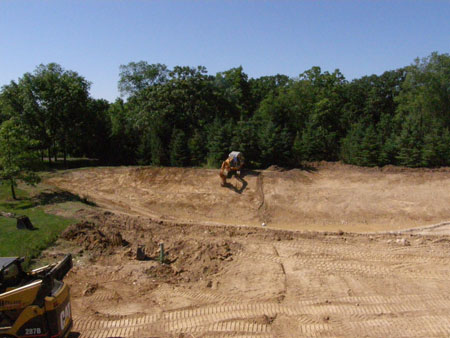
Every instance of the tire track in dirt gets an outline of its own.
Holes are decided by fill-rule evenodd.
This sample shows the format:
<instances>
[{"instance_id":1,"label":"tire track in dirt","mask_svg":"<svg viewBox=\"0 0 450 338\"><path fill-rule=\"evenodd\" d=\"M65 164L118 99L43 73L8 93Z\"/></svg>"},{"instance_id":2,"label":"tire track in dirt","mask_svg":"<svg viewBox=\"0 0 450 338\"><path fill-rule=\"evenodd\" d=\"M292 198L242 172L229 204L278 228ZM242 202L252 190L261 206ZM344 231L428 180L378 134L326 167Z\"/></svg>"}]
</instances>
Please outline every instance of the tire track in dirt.
<instances>
[{"instance_id":1,"label":"tire track in dirt","mask_svg":"<svg viewBox=\"0 0 450 338\"><path fill-rule=\"evenodd\" d=\"M198 291L190 289L191 290L181 290L177 288L175 289L170 288L166 285L162 285L159 289L163 292L169 292L177 296L185 297L186 298L200 301L206 303L221 303L230 302L234 300L232 298L225 295L223 295L218 292L208 291L206 290Z\"/></svg>"},{"instance_id":2,"label":"tire track in dirt","mask_svg":"<svg viewBox=\"0 0 450 338\"><path fill-rule=\"evenodd\" d=\"M362 323L360 322L349 322L345 324L347 333L348 331L357 335L363 335L366 337L385 337L392 336L392 332L402 332L402 337L448 337L450 334L450 321L448 316L442 316L438 315L434 316L427 315L411 318L394 318L372 319ZM366 329L370 326L370 330Z\"/></svg>"},{"instance_id":3,"label":"tire track in dirt","mask_svg":"<svg viewBox=\"0 0 450 338\"><path fill-rule=\"evenodd\" d=\"M247 251L242 251L235 254L236 257L241 257L246 259L250 258L254 259L258 261L267 261L272 262L278 264L282 264L284 259L276 255Z\"/></svg>"},{"instance_id":4,"label":"tire track in dirt","mask_svg":"<svg viewBox=\"0 0 450 338\"><path fill-rule=\"evenodd\" d=\"M75 329L83 332L83 337L127 336L136 331L148 334L155 332L174 333L210 333L215 332L246 333L250 334L271 332L270 324L257 324L248 321L254 318L265 316L274 317L281 315L295 317L301 328L303 334L317 335L330 330L338 331L343 327L353 334L360 332L365 332L375 323L385 326L377 334L384 334L386 329L395 323L396 327L421 328L416 319L426 317L428 332L446 332L444 323L450 323L450 299L431 299L424 301L423 296L411 295L392 299L377 296L367 297L344 297L340 301L374 301L378 303L369 304L318 304L290 306L276 303L226 304L215 306L211 305L194 308L166 311L159 314L138 316L114 320L103 320L79 319L75 321ZM320 323L320 318L326 316L347 318L342 322L327 324ZM406 312L411 317L376 319L381 315L385 316L391 314L401 315ZM422 314L430 308L434 309L436 316ZM402 301L397 303L393 301Z\"/></svg>"},{"instance_id":5,"label":"tire track in dirt","mask_svg":"<svg viewBox=\"0 0 450 338\"><path fill-rule=\"evenodd\" d=\"M83 332L82 337L100 337L117 334L123 334L125 330L138 330L142 333L147 330L146 334L152 334L149 332L182 333L199 332L203 333L214 332L247 333L245 334L265 333L270 332L270 325L259 323L249 322L252 318L264 316L275 316L280 314L301 316L300 309L284 307L276 303L257 303L255 304L228 304L217 306L209 306L190 309L169 311L156 315L148 315L138 318L107 321L102 321L86 319L80 319L76 321L75 329ZM308 323L315 322L309 318L305 318L303 322Z\"/></svg>"},{"instance_id":6,"label":"tire track in dirt","mask_svg":"<svg viewBox=\"0 0 450 338\"><path fill-rule=\"evenodd\" d=\"M388 261L396 264L393 269L403 268L406 270L411 266L417 268L419 264L426 266L430 264L436 264L445 267L450 265L450 258L446 256L418 255L411 255L412 250L408 247L404 248L392 248L383 251L377 250L372 250L368 248L361 252L355 249L351 246L345 246L333 245L333 247L322 247L315 245L310 245L309 243L287 242L279 242L274 244L279 250L294 249L298 250L289 256L281 256L287 258L292 258L301 256L303 260L338 260L355 260L372 263L377 263L384 264ZM402 253L396 253L401 250L405 252Z\"/></svg>"},{"instance_id":7,"label":"tire track in dirt","mask_svg":"<svg viewBox=\"0 0 450 338\"><path fill-rule=\"evenodd\" d=\"M208 216L212 222L229 219L231 205L238 211L234 218L239 222L245 217L255 222L272 222L276 226L277 217L299 223L312 221L311 225L329 231L324 225L333 224L337 206L342 208L344 221L355 212L354 205L347 205L345 194L352 190L352 201L361 207L360 217L347 227L354 230L356 222L366 222L366 215L381 215L383 210L375 206L365 209L352 186L336 189L345 195L335 195L329 184L316 175L312 178L316 181L298 190L296 184L303 184L295 172L255 175L249 178L249 187L240 195L228 190L211 190L206 179L201 187L192 186L190 177L182 177L183 170L172 170L179 178L163 171L151 174L152 170L146 169L139 174L147 174L134 187L135 172L129 177L122 176L113 198L121 203L139 206L139 214L159 203L155 211L175 217L186 217L195 223L189 226L172 221L157 222L146 218L105 220L104 229L120 230L126 240L136 246L154 236L181 243L188 240L209 244L220 239L239 244L239 250L230 250L230 259L219 262L211 255L198 255L194 264L178 265L188 258L201 253L202 245L194 245L192 251L183 256L179 252L173 272L167 269L149 275L145 272L148 264L158 268L157 262L148 263L138 262L122 251L96 261L97 267L93 274L89 266L81 266L73 277L78 295L82 294L83 286L95 280L109 290L117 287L123 298L118 300L102 288L90 297L74 297L74 325L83 337L190 337L290 337L313 336L379 337L388 336L449 336L450 310L449 282L450 274L449 237L436 238L413 234L380 234L358 235L341 231L322 233L313 232L295 233L267 228L223 227L206 228L189 215L194 210L201 216L201 211L195 203L209 203ZM405 215L399 211L399 225L396 216L379 220L399 227L411 221L411 214ZM103 183L93 183L91 193L107 200L109 187L102 187ZM111 271L123 279L110 284L105 271ZM173 205L171 198L185 214L165 212ZM362 176L354 171L351 183L360 182ZM438 209L440 218L449 207L442 204ZM415 181L424 192L425 177ZM103 175L93 175L90 179L101 181ZM213 219L218 210L226 216ZM394 209L387 201L383 206ZM118 184L111 179L107 184ZM385 196L382 190L377 197ZM213 266L218 269L203 270ZM342 219L337 218L338 227Z\"/></svg>"},{"instance_id":8,"label":"tire track in dirt","mask_svg":"<svg viewBox=\"0 0 450 338\"><path fill-rule=\"evenodd\" d=\"M158 293L178 297L192 299L198 303L188 308L166 310L156 314L121 314L120 309L104 312L98 307L98 314L110 316L108 320L77 317L75 321L75 329L82 333L82 337L139 337L184 334L211 336L280 337L277 331L277 318L288 318L295 326L296 336L364 336L390 336L408 332L442 336L446 333L446 328L439 327L438 319L443 323L450 320L450 295L436 292L440 289L435 286L435 293L397 294L391 289L384 289L383 280L395 281L396 286L406 284L417 292L421 290L412 280L422 280L433 278L448 280L446 267L436 266L427 274L409 269L410 264L396 265L403 259L411 258L413 262L419 251L412 246L404 255L392 254L383 261L376 250L361 251L358 259L353 255L346 257L349 247L338 243L331 247L329 242L318 242L314 249L310 241L298 240L296 244L281 242L255 243L234 254L235 258L236 265L248 264L248 260L258 262L269 262L280 266L284 276L284 294L281 302L252 302L239 304L238 292L230 296L215 290L201 289L184 289L164 284L158 289ZM102 289L96 294L83 298L91 303L107 301L115 296L110 289ZM305 292L297 295L298 276L304 279ZM424 257L425 263L429 257L438 259L431 250ZM261 322L260 318L276 318L268 323ZM372 325L385 325L382 329L372 330ZM357 295L342 296L349 290ZM389 261L389 257L395 257L394 261ZM292 246L296 252L292 255ZM311 249L312 254L306 254Z\"/></svg>"},{"instance_id":9,"label":"tire track in dirt","mask_svg":"<svg viewBox=\"0 0 450 338\"><path fill-rule=\"evenodd\" d=\"M82 299L85 300L92 302L98 302L107 301L115 299L121 298L117 293L117 292L110 290L112 291L102 291L104 290L101 291L96 293L90 296L86 296L86 297Z\"/></svg>"}]
</instances>

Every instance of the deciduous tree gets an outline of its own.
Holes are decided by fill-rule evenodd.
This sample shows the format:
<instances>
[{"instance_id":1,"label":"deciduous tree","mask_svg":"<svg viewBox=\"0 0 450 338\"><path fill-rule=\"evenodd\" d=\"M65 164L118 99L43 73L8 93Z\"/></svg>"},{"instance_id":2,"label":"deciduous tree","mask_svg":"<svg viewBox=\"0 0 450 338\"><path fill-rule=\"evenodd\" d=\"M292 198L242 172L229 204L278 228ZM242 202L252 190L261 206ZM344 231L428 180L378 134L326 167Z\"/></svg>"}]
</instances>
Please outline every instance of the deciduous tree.
<instances>
[{"instance_id":1,"label":"deciduous tree","mask_svg":"<svg viewBox=\"0 0 450 338\"><path fill-rule=\"evenodd\" d=\"M15 117L1 123L0 130L0 178L10 183L12 197L16 199L15 189L18 179L33 185L41 180L34 170L37 170L37 163L39 156L37 152L33 147L36 146L36 142L28 138L24 132L23 127Z\"/></svg>"}]
</instances>

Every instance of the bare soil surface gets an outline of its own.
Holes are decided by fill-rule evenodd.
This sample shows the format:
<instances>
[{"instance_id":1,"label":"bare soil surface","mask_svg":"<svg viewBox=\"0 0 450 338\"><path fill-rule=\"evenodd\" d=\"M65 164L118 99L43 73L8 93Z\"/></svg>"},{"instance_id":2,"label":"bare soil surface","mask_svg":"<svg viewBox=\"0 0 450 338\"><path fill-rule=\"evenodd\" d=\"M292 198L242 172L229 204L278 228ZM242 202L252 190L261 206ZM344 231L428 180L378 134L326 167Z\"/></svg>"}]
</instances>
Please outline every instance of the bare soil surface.
<instances>
[{"instance_id":1,"label":"bare soil surface","mask_svg":"<svg viewBox=\"0 0 450 338\"><path fill-rule=\"evenodd\" d=\"M319 164L308 171L272 169L260 172L249 172L243 178L247 185L242 189L241 182L233 179L229 188L221 188L217 171L196 169L116 168L101 168L71 171L56 175L46 182L96 203L100 207L86 207L77 211L77 217L84 220L65 231L56 246L44 252L42 260L56 260L68 251L74 253L74 267L65 279L71 287L74 336L89 337L391 337L450 337L450 237L448 233L450 170L408 170L399 168L363 169L337 164ZM161 243L164 247L163 263L159 262ZM68 210L49 208L53 212L65 214Z\"/></svg>"},{"instance_id":2,"label":"bare soil surface","mask_svg":"<svg viewBox=\"0 0 450 338\"><path fill-rule=\"evenodd\" d=\"M243 171L242 182L232 177L227 187L221 188L218 170L183 168L157 168L141 167L99 168L68 171L49 179L48 183L85 198L110 211L193 224L255 225L260 226L264 222L269 227L294 230L334 231L339 230L355 232L399 230L450 221L450 168L436 169L411 169L391 167L377 168L362 168L336 163L319 163L306 170L285 170L275 167L262 171Z\"/></svg>"}]
</instances>

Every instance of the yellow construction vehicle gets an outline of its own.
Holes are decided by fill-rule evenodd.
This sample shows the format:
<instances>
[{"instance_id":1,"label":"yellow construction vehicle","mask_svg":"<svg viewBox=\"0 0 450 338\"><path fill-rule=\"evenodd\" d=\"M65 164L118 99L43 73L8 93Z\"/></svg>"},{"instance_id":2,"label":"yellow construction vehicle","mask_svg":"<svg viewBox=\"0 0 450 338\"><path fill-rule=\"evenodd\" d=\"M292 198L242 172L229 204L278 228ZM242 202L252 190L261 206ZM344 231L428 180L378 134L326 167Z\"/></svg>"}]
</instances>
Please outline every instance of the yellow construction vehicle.
<instances>
[{"instance_id":1,"label":"yellow construction vehicle","mask_svg":"<svg viewBox=\"0 0 450 338\"><path fill-rule=\"evenodd\" d=\"M42 338L60 338L69 336L72 326L72 322L69 287L62 280L67 273L72 267L72 255L67 255L59 263L42 267L27 273L22 268L23 258L13 257L0 257L0 338Z\"/></svg>"}]
</instances>

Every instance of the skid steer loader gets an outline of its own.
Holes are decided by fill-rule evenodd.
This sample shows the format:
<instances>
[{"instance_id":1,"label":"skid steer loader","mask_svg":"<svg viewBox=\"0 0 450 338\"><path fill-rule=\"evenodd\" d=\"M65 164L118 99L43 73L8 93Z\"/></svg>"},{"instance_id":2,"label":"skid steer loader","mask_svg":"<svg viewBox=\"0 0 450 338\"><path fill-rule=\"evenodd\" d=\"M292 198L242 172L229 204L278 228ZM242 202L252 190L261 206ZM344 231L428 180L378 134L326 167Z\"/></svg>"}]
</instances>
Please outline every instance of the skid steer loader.
<instances>
[{"instance_id":1,"label":"skid steer loader","mask_svg":"<svg viewBox=\"0 0 450 338\"><path fill-rule=\"evenodd\" d=\"M72 267L72 255L66 255L63 260L55 264L42 267L27 273L22 268L23 258L13 257L0 257L0 338L35 338L39 337L57 338L68 337L72 327L72 321L69 289L68 285L63 282L63 278Z\"/></svg>"}]
</instances>

